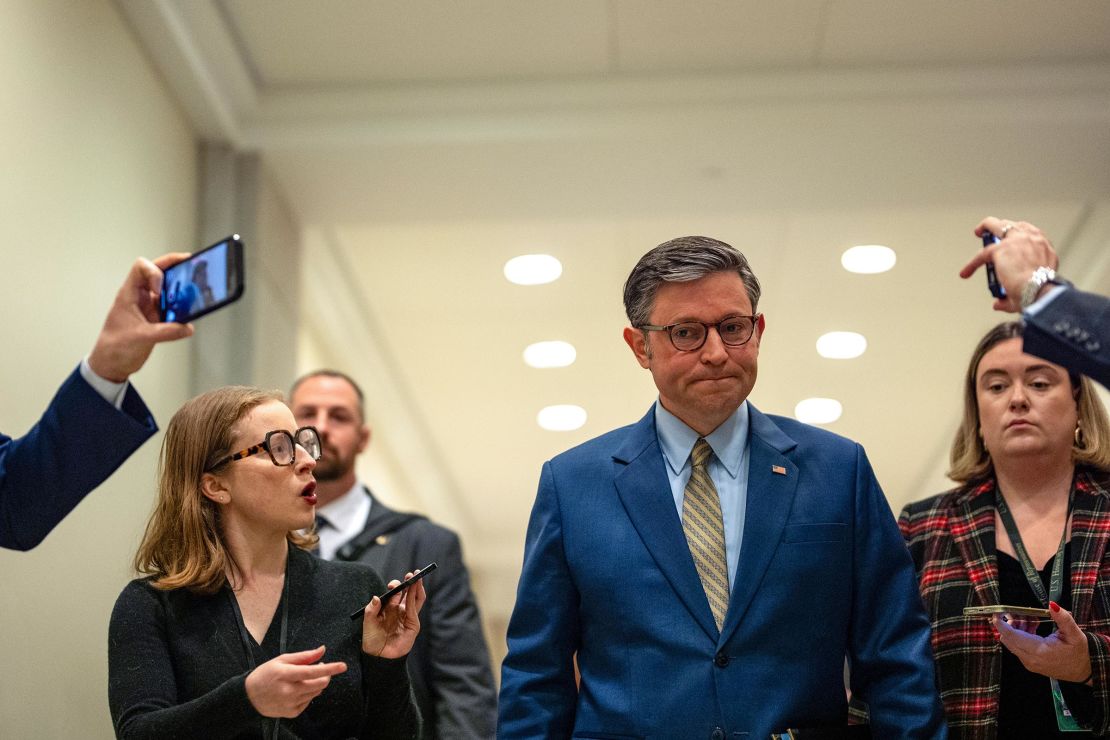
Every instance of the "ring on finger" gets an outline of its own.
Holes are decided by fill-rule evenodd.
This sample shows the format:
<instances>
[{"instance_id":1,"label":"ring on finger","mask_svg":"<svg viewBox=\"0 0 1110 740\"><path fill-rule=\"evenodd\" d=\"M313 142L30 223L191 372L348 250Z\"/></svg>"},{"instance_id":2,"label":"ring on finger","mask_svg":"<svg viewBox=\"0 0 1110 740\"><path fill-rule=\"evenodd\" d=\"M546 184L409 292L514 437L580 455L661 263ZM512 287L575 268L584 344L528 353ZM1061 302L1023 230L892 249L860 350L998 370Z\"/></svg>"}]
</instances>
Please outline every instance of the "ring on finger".
<instances>
[{"instance_id":1,"label":"ring on finger","mask_svg":"<svg viewBox=\"0 0 1110 740\"><path fill-rule=\"evenodd\" d=\"M1002 229L1000 233L1000 239L1004 239L1010 231L1016 228L1016 224L1011 222L1006 224Z\"/></svg>"}]
</instances>

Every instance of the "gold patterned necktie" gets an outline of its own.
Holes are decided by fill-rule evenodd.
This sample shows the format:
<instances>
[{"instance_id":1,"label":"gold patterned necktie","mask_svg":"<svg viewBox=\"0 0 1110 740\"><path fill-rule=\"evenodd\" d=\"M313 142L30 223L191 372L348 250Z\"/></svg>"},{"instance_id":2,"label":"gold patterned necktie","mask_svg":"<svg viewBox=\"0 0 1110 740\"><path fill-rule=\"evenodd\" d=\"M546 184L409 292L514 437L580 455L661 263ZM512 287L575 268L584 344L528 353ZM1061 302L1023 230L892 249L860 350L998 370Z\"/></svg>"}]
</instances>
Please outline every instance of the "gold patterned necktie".
<instances>
[{"instance_id":1,"label":"gold patterned necktie","mask_svg":"<svg viewBox=\"0 0 1110 740\"><path fill-rule=\"evenodd\" d=\"M729 588L723 520L719 496L708 470L708 463L713 451L704 438L699 438L693 448L691 455L691 476L685 488L682 510L683 530L718 629L722 627L729 601Z\"/></svg>"}]
</instances>

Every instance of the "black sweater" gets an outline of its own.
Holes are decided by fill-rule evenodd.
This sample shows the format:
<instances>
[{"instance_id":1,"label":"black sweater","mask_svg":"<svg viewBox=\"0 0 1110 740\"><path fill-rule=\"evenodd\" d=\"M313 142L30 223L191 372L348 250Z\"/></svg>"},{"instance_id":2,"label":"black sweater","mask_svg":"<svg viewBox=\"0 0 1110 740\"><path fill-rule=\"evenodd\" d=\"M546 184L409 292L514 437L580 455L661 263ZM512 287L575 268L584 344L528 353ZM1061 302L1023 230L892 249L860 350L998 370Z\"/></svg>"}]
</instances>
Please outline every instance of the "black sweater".
<instances>
[{"instance_id":1,"label":"black sweater","mask_svg":"<svg viewBox=\"0 0 1110 740\"><path fill-rule=\"evenodd\" d=\"M183 588L164 592L153 587L146 578L130 582L116 602L109 627L109 702L117 738L259 738L273 730L273 719L263 718L251 705L244 686L250 668L227 587L213 595L200 595ZM297 718L280 720L280 738L416 738L421 721L412 696L404 659L388 660L366 656L361 650L362 623L347 616L385 588L376 572L363 565L322 561L292 546L287 566L289 602L286 652L299 652L325 645L324 662L345 661L347 672L334 676L326 689ZM281 603L260 646L251 644L257 665L279 655Z\"/></svg>"}]
</instances>

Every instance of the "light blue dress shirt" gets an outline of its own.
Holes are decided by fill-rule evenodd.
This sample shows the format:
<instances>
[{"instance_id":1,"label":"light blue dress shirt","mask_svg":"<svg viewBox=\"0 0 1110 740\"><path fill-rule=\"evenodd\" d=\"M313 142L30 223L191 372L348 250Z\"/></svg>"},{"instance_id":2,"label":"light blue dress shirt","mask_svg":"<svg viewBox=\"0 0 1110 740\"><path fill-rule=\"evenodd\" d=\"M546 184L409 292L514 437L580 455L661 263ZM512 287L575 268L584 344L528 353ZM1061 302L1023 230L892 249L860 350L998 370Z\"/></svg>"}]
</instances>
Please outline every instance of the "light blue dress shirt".
<instances>
[{"instance_id":1,"label":"light blue dress shirt","mask_svg":"<svg viewBox=\"0 0 1110 740\"><path fill-rule=\"evenodd\" d=\"M724 528L727 565L730 592L733 586L742 542L747 498L749 458L749 408L746 400L733 415L705 438L714 453L709 464L709 472L720 497ZM655 406L655 420L658 439L677 511L681 520L685 487L691 475L690 454L700 435L657 402Z\"/></svg>"}]
</instances>

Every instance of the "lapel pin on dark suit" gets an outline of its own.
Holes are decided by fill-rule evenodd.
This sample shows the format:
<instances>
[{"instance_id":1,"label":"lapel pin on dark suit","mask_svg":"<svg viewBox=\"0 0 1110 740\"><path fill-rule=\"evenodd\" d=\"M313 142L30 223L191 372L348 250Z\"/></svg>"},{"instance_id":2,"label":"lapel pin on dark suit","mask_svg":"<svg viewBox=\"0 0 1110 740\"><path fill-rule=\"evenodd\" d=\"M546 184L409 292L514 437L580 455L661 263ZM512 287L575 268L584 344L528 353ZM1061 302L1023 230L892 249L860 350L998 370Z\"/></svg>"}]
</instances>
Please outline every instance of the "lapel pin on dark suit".
<instances>
[{"instance_id":1,"label":"lapel pin on dark suit","mask_svg":"<svg viewBox=\"0 0 1110 740\"><path fill-rule=\"evenodd\" d=\"M783 475L785 476L787 473L785 466L776 465L772 465L771 469L774 474Z\"/></svg>"}]
</instances>

